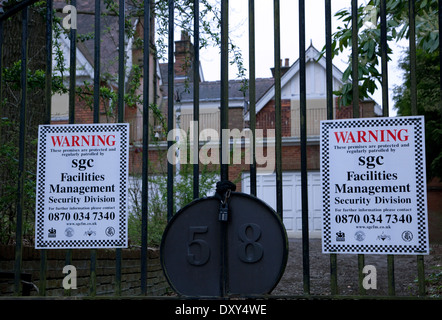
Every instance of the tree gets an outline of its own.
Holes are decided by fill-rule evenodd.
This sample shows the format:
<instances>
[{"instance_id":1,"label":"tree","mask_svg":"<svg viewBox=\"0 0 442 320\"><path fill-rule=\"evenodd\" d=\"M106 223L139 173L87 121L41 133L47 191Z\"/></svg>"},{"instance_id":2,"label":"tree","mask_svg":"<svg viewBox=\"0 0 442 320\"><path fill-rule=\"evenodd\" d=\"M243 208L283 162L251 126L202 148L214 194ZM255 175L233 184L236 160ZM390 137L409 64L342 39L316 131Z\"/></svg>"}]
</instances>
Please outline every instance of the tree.
<instances>
[{"instance_id":1,"label":"tree","mask_svg":"<svg viewBox=\"0 0 442 320\"><path fill-rule=\"evenodd\" d=\"M380 61L381 54L380 35L381 31L380 16L380 0L371 0L358 6L358 70L359 92L361 98L366 98L376 90L381 82ZM422 0L416 7L416 38L417 47L429 52L438 51L439 43L438 20L438 0ZM409 38L409 0L386 0L387 41L397 41ZM352 14L351 9L342 9L334 15L343 23L337 27L337 31L332 36L332 49L333 57L352 47ZM342 105L349 105L352 100L352 84L343 86L341 90L335 92L341 99ZM348 66L344 72L343 81L351 79L352 72L351 55ZM387 52L389 61L392 53L391 49L388 45Z\"/></svg>"},{"instance_id":2,"label":"tree","mask_svg":"<svg viewBox=\"0 0 442 320\"><path fill-rule=\"evenodd\" d=\"M426 144L427 178L442 177L442 109L440 88L439 43L438 0L423 0L418 2L415 9L416 41L417 52L416 56L417 108L418 114L425 115L426 127ZM382 80L379 66L381 53L380 36L380 0L371 0L358 7L358 71L359 91L361 99L367 97L377 89ZM409 0L386 0L387 41L398 41L404 39L409 39ZM399 65L404 72L404 84L394 87L394 95L395 107L402 116L411 115L410 78L410 54L408 50ZM351 48L352 38L352 23L351 10L343 9L335 14L343 23L333 35L332 44L333 57L347 49ZM349 105L352 100L352 88L351 83L343 86L341 90L334 93L340 97L341 105ZM352 72L351 56L342 80L347 81L351 78ZM389 61L392 53L391 49L388 45L387 52Z\"/></svg>"},{"instance_id":3,"label":"tree","mask_svg":"<svg viewBox=\"0 0 442 320\"><path fill-rule=\"evenodd\" d=\"M0 243L8 243L15 229L15 218L17 198L17 186L18 132L20 88L19 82L21 70L20 53L21 26L19 13L4 23L4 31L2 77L0 109L0 176L2 183L0 187ZM45 15L46 1L39 1L30 7L32 35L29 37L28 62L29 69L27 73L29 94L27 113L28 124L26 168L24 221L25 225L24 236L32 240L35 203L35 180L37 127L45 122L46 104L44 91L46 74L45 29L46 19ZM220 46L220 10L217 0L200 0L200 47ZM58 38L63 35L69 36L69 31L62 28L60 16L54 15L53 26L54 36L53 43L55 52L53 56L55 67L52 77L52 93L69 91L63 81L68 72L64 64L68 57L64 57ZM158 60L166 55L168 28L168 1L164 0L151 1L151 16L157 20L155 33L157 37L155 42L151 39L150 47ZM144 14L144 2L140 0L126 0L125 31L127 38L133 40L134 45L141 48L144 40L137 35L132 22L136 20L142 21ZM175 26L192 34L193 30L193 0L175 0ZM101 73L100 99L109 101L107 119L115 115L115 102L119 100L117 94L108 84L117 81L118 74ZM136 107L142 103L142 95L137 93L142 74L140 66L134 65L132 69L131 81L124 96L125 104L130 107ZM93 88L89 83L76 87L76 95L81 98L92 108L93 102L92 98ZM119 1L104 0L101 15L119 17ZM245 78L241 54L237 46L231 40L229 49L232 54L232 62L238 65L238 74ZM93 33L78 34L77 42L93 40L95 36ZM4 11L16 4L19 0L3 1ZM154 104L149 104L154 114L161 117L158 107ZM116 31L105 25L102 30L110 33ZM76 6L87 5L87 2L78 1ZM53 1L64 6L68 1ZM116 44L119 39L112 39Z\"/></svg>"},{"instance_id":4,"label":"tree","mask_svg":"<svg viewBox=\"0 0 442 320\"><path fill-rule=\"evenodd\" d=\"M418 114L425 116L426 122L426 151L427 173L427 178L438 177L442 177L442 115L440 107L441 100L440 97L440 77L439 52L435 51L430 53L422 49L418 49L416 57L417 109ZM394 96L395 106L400 116L408 116L412 114L410 100L410 55L408 50L399 65L404 72L404 84L394 88Z\"/></svg>"},{"instance_id":5,"label":"tree","mask_svg":"<svg viewBox=\"0 0 442 320\"><path fill-rule=\"evenodd\" d=\"M6 243L14 241L14 233L16 229L16 215L18 199L18 145L21 96L20 78L21 68L21 41L22 19L21 14L17 14L3 22L4 31L2 66L2 74L0 112L0 243ZM45 37L45 26L44 7L38 4L29 8L28 20L33 32L32 36L28 38L27 81L27 94L25 150L25 158L24 169L25 173L23 206L24 210L24 225L23 232L26 238L30 238L33 232L35 201L35 172L37 148L36 142L37 138L38 125L44 123L46 112L46 100L44 88L46 62ZM6 12L15 1L4 3Z\"/></svg>"}]
</instances>

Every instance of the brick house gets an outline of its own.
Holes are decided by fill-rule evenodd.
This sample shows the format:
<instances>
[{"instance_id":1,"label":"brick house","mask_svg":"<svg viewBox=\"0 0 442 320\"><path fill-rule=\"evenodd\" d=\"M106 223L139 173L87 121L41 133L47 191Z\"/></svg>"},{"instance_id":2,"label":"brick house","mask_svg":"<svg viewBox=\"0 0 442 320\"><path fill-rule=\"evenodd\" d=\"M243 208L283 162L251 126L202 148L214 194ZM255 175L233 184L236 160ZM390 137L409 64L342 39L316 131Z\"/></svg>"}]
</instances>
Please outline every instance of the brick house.
<instances>
[{"instance_id":1,"label":"brick house","mask_svg":"<svg viewBox=\"0 0 442 320\"><path fill-rule=\"evenodd\" d=\"M282 153L283 187L283 220L289 236L298 236L301 232L301 187L300 176L299 97L299 60L290 66L288 59L281 65ZM321 224L321 189L319 171L319 121L326 119L326 85L325 58L319 59L320 52L311 45L306 51L307 95L307 130L308 137L307 158L310 226L311 236L320 236ZM181 39L175 42L175 78L174 89L175 109L180 108L180 128L187 132L190 122L193 118L193 90L192 67L188 61L192 61L193 47L187 34L183 33ZM200 132L206 128L213 128L219 132L220 112L220 81L205 81L201 76L199 80L200 96ZM262 130L264 136L275 127L274 77L256 79L256 128ZM229 129L247 130L249 126L248 101L248 90L244 90L242 80L229 80ZM257 196L276 209L275 174L257 174ZM229 179L236 182L237 190L249 193L250 188L249 165L243 158L241 164L230 164L229 169ZM360 113L362 117L374 117L382 115L380 107L374 100L360 101ZM163 110L167 110L167 64L160 65L162 80ZM339 107L335 98L334 118L352 118L352 107ZM343 85L341 71L333 66L333 80L334 90ZM267 148L262 152L267 155Z\"/></svg>"},{"instance_id":2,"label":"brick house","mask_svg":"<svg viewBox=\"0 0 442 320\"><path fill-rule=\"evenodd\" d=\"M88 37L95 32L95 1L85 0L77 3L76 7L77 13L77 37L82 39L77 41L76 48L76 86L82 88L84 93L83 98L77 93L75 99L75 123L93 123L93 112L87 99L92 99L94 79L94 57L95 47L94 38ZM108 88L114 92L118 92L118 66L119 50L118 46L119 28L118 16L107 12L101 16L100 55L100 85ZM133 70L132 65L138 65L142 68L143 61L142 50L136 47L132 37L127 37L125 48L125 83L127 92ZM66 124L69 120L69 93L52 95L52 116L51 123L56 124ZM54 53L58 45L64 56L64 69L63 80L66 87L69 88L70 74L70 39L62 32L60 37L54 40ZM100 101L99 122L117 122L116 101L101 97ZM125 120L131 124L133 128L140 126L141 113L139 108L125 106ZM134 14L130 21L130 26L140 38L143 38L143 21ZM63 0L54 0L54 8L59 19L63 19L68 15L62 12L67 2ZM151 80L156 71L155 65L156 61L151 53L150 62ZM132 2L126 1L126 10L129 13L138 9ZM150 102L154 101L154 95L155 90L154 81L149 85L150 93ZM53 55L53 66L54 74L61 75L57 68L56 54ZM131 132L133 139L140 139L141 135L139 131ZM155 39L153 25L155 21L151 18L151 40ZM106 12L106 8L102 6L102 13Z\"/></svg>"},{"instance_id":3,"label":"brick house","mask_svg":"<svg viewBox=\"0 0 442 320\"><path fill-rule=\"evenodd\" d=\"M283 176L284 222L289 235L296 235L301 231L300 204L300 171L299 106L299 61L291 65L287 59L281 69L283 75L281 79L282 95L282 162ZM319 139L319 121L326 118L325 101L325 60L319 59L319 52L311 45L307 50L307 92L309 199L310 223L312 235L320 234L320 220ZM174 89L175 124L188 133L190 122L193 118L193 46L187 33L182 33L181 38L175 42ZM220 81L204 81L203 69L199 71L200 103L200 133L209 128L220 132ZM275 127L274 101L274 77L256 79L256 127L263 130L264 136ZM237 129L242 132L247 131L249 126L248 101L248 91L241 80L229 80L229 129ZM141 174L142 144L142 115L140 107L132 108L125 106L125 122L129 122L131 127L130 174ZM115 76L118 72L118 64L114 62L118 59L117 36L117 17L107 16L104 23L111 32L102 35L101 49L102 55L101 71L105 74ZM160 64L151 56L150 61L151 79L154 79L150 85L150 102L156 102L167 118L168 92L167 64ZM93 54L95 45L91 39L77 44L77 85L86 81L93 83L94 67ZM156 120L150 115L150 122L153 130L150 136L149 161L159 168L164 168L167 160L164 155L167 148L166 137L160 133ZM275 174L258 174L258 196L275 208ZM230 164L229 169L229 180L237 182L237 190L247 192L249 188L248 170L250 165L244 161L239 164ZM53 111L52 124L68 123L68 95L54 95L53 100ZM92 111L77 95L75 109L75 123L93 123ZM93 14L78 14L78 33L86 34L93 29ZM127 65L133 63L142 66L143 58L141 50L127 43ZM380 112L379 107L373 100L361 102L361 114L365 117L375 116ZM105 110L111 102L100 99L100 122L114 122L117 118ZM351 118L351 107L335 108L334 113L335 118ZM333 75L335 89L342 85L342 73L334 66ZM101 82L118 91L116 78L110 77ZM63 37L60 42L66 57L69 56L69 40ZM78 11L92 11L92 2L86 0ZM133 27L142 38L142 21L133 21ZM202 135L200 143L206 144L208 137ZM177 110L180 116L177 124Z\"/></svg>"},{"instance_id":4,"label":"brick house","mask_svg":"<svg viewBox=\"0 0 442 320\"><path fill-rule=\"evenodd\" d=\"M299 108L299 60L291 65L286 58L283 66L281 62L282 150L284 222L289 236L298 236L301 232L300 167ZM325 69L325 59L319 59L319 52L311 44L306 51L307 95L307 123L308 145L307 156L310 229L311 236L319 236L321 227L321 189L319 173L319 121L326 118ZM183 33L180 40L175 42L175 100L174 105L181 113L179 126L186 132L193 117L193 73L192 68L193 46L188 35ZM204 81L203 69L199 71L200 102L200 132L209 127L219 132L220 122L220 81ZM264 134L275 127L274 77L256 79L256 121L257 129L262 129ZM246 131L249 125L248 102L248 90L244 90L242 80L230 80L229 85L229 128ZM125 121L131 125L130 174L141 174L142 137L142 117L140 109L125 106ZM152 83L150 85L150 101L158 104L167 117L167 64L158 64L151 54L150 65ZM93 84L93 40L88 40L77 44L77 84L87 81ZM428 192L429 226L433 241L440 241L440 184L437 179L430 182ZM115 30L114 26L113 31L103 36L102 47L102 72L116 75L117 71L115 62L118 52ZM149 160L160 167L166 163L165 157L160 154L166 150L167 143L156 129L157 124L151 115L150 120L154 132L150 136ZM275 174L258 174L257 196L276 208ZM237 183L237 190L248 192L250 188L249 173L249 165L244 162L229 165L229 179ZM52 102L52 123L57 124L68 123L68 95L54 95ZM75 123L93 123L92 110L76 96ZM360 117L375 117L381 114L380 106L373 100L360 101ZM78 14L78 33L87 33L93 29L93 14ZM128 65L135 63L143 67L142 51L128 43L127 48ZM334 119L352 118L352 106L339 107L335 98ZM100 103L100 122L115 121L115 117L106 116L106 109L110 102L102 99ZM342 72L333 66L333 78L334 90L342 85ZM69 40L63 37L60 41L65 57L69 57ZM82 11L92 11L93 2L85 1L80 4ZM142 38L142 21L134 21L133 26ZM117 82L110 79L104 79L106 84L118 91ZM109 26L118 25L115 18L107 16L105 23ZM58 0L53 4L60 9L66 3ZM154 27L150 37L154 40ZM69 74L64 80L69 84ZM201 143L206 143L203 135Z\"/></svg>"}]
</instances>

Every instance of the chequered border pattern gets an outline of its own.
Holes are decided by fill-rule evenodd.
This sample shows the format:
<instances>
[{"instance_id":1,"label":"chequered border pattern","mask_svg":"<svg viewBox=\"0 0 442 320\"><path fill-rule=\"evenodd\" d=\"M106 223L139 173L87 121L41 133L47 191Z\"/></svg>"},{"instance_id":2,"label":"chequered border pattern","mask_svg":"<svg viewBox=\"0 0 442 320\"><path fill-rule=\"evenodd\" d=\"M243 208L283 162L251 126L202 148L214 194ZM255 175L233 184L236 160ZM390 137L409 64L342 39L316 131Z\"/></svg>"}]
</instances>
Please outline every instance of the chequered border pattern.
<instances>
[{"instance_id":1,"label":"chequered border pattern","mask_svg":"<svg viewBox=\"0 0 442 320\"><path fill-rule=\"evenodd\" d=\"M39 134L37 175L38 179L37 184L36 225L36 248L46 248L50 249L65 248L108 248L123 247L127 245L126 240L126 227L127 221L126 214L126 204L127 200L125 191L128 183L127 168L128 160L127 156L128 148L129 131L126 124L119 124L93 125L87 124L85 125L48 125L40 126ZM52 133L83 133L86 132L98 133L113 132L120 132L121 139L120 158L120 190L119 199L120 203L119 220L119 239L101 240L43 240L44 234L44 219L45 179L46 169L45 165L46 161L46 144L47 134Z\"/></svg>"},{"instance_id":2,"label":"chequered border pattern","mask_svg":"<svg viewBox=\"0 0 442 320\"><path fill-rule=\"evenodd\" d=\"M356 253L360 252L373 253L412 254L428 252L427 243L426 217L425 191L425 184L424 141L420 138L424 136L424 129L422 125L421 117L398 117L396 118L360 119L356 121L325 121L321 123L321 158L323 190L323 251L330 253ZM415 143L417 194L417 201L418 237L419 245L355 245L333 244L331 242L330 200L329 161L329 129L356 128L374 126L402 126L404 125L414 125L416 142Z\"/></svg>"}]
</instances>

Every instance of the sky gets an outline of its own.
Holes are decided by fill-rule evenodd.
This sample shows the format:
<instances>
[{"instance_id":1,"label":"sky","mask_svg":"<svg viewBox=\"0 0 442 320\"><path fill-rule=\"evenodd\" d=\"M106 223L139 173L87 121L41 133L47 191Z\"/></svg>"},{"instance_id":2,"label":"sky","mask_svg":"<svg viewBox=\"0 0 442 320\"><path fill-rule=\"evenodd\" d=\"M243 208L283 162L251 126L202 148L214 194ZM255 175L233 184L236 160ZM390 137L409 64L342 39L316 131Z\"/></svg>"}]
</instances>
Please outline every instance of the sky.
<instances>
[{"instance_id":1,"label":"sky","mask_svg":"<svg viewBox=\"0 0 442 320\"><path fill-rule=\"evenodd\" d=\"M271 72L274 62L273 11L273 0L255 0L255 26L256 78L271 77ZM288 57L291 65L299 58L298 0L280 0L281 48L281 57L283 61ZM229 5L229 34L232 39L241 49L244 65L248 70L248 0L230 0ZM312 43L314 47L320 51L325 44L325 10L324 0L307 0L305 4L306 13L305 17L306 48ZM393 109L392 90L394 86L402 84L402 74L398 67L398 62L407 43L403 42L399 44L390 43L393 49L392 61L388 62L389 80L389 103L390 117L397 114ZM200 58L204 76L206 81L220 80L220 69L219 48L201 49ZM351 0L332 0L332 32L336 31L339 22L333 15L342 8L351 8ZM343 72L347 66L350 50L333 59L333 64ZM378 84L379 89L372 97L378 104L382 104L382 93ZM229 68L229 79L237 79L237 69L234 65ZM365 0L359 0L360 4Z\"/></svg>"}]
</instances>

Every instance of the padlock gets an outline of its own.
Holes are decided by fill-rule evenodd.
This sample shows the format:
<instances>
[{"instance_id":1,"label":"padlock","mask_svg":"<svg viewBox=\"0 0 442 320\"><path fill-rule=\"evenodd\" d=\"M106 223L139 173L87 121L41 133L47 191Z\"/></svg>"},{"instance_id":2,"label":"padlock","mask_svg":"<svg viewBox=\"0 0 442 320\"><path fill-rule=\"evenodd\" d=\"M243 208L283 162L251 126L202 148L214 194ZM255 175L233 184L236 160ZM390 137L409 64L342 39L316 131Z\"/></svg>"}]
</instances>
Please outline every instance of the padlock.
<instances>
[{"instance_id":1,"label":"padlock","mask_svg":"<svg viewBox=\"0 0 442 320\"><path fill-rule=\"evenodd\" d=\"M228 219L228 205L226 201L225 203L221 203L219 209L219 221L221 221L226 222Z\"/></svg>"}]
</instances>

